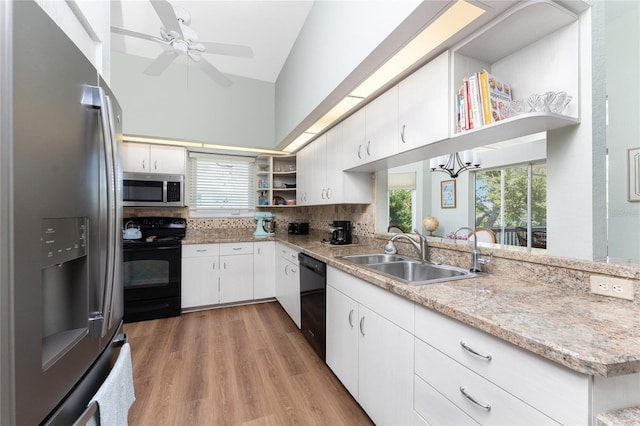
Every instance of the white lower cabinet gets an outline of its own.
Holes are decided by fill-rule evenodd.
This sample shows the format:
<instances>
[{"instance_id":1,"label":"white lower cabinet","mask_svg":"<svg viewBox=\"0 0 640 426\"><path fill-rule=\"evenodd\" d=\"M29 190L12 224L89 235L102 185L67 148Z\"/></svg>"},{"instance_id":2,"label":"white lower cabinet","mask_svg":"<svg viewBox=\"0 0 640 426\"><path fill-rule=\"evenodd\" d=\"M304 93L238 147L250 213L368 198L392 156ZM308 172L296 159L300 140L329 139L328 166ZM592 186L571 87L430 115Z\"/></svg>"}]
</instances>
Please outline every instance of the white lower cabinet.
<instances>
[{"instance_id":1,"label":"white lower cabinet","mask_svg":"<svg viewBox=\"0 0 640 426\"><path fill-rule=\"evenodd\" d=\"M182 284L181 301L182 310L193 307L211 305L219 303L219 290L218 286L219 268L219 244L199 244L197 245L185 245L182 251L181 280Z\"/></svg>"},{"instance_id":2,"label":"white lower cabinet","mask_svg":"<svg viewBox=\"0 0 640 426\"><path fill-rule=\"evenodd\" d=\"M298 328L301 328L300 286L300 282L298 260L298 251L284 244L278 243L276 246L276 281L275 292L276 298L280 304L294 322Z\"/></svg>"},{"instance_id":3,"label":"white lower cabinet","mask_svg":"<svg viewBox=\"0 0 640 426\"><path fill-rule=\"evenodd\" d=\"M262 299L275 297L275 241L265 241L263 242L255 242L253 259L254 263L253 268L253 298L257 300Z\"/></svg>"},{"instance_id":4,"label":"white lower cabinet","mask_svg":"<svg viewBox=\"0 0 640 426\"><path fill-rule=\"evenodd\" d=\"M253 243L229 243L220 245L220 303L229 303L233 302L253 300Z\"/></svg>"},{"instance_id":5,"label":"white lower cabinet","mask_svg":"<svg viewBox=\"0 0 640 426\"><path fill-rule=\"evenodd\" d=\"M414 368L413 303L333 268L327 268L327 327L326 362L375 423L379 425L392 424L411 424L413 420L413 374Z\"/></svg>"},{"instance_id":6,"label":"white lower cabinet","mask_svg":"<svg viewBox=\"0 0 640 426\"><path fill-rule=\"evenodd\" d=\"M182 252L182 281L181 304L182 309L191 309L220 304L248 301L254 300L254 264L258 264L262 274L259 289L260 298L274 297L265 295L274 287L269 285L275 280L272 272L269 276L269 267L259 265L273 265L273 251L269 250L268 246L260 247L259 252L266 257L271 253L270 259L254 259L254 242L244 242L242 243L200 244L184 245ZM272 248L275 243L271 242Z\"/></svg>"}]
</instances>

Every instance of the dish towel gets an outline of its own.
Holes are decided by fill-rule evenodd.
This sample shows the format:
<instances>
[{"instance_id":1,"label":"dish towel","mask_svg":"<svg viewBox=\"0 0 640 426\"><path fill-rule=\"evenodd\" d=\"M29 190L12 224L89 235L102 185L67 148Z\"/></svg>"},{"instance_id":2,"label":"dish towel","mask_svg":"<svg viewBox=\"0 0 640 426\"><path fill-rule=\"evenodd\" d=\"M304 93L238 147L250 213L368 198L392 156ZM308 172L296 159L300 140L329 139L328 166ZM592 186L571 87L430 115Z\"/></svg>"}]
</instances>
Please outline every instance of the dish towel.
<instances>
[{"instance_id":1,"label":"dish towel","mask_svg":"<svg viewBox=\"0 0 640 426\"><path fill-rule=\"evenodd\" d=\"M125 343L122 347L112 370L105 381L89 403L97 402L99 423L96 423L96 415L88 424L92 426L96 425L105 426L126 426L128 413L129 409L135 400L130 347L129 343Z\"/></svg>"}]
</instances>

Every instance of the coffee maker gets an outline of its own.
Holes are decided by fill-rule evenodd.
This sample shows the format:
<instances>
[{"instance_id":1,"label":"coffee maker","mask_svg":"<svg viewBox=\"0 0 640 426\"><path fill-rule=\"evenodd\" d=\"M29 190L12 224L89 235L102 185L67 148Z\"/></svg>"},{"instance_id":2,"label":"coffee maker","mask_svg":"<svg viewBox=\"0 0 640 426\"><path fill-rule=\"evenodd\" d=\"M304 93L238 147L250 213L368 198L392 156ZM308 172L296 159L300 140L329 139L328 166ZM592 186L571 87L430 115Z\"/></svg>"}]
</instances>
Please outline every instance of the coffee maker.
<instances>
[{"instance_id":1,"label":"coffee maker","mask_svg":"<svg viewBox=\"0 0 640 426\"><path fill-rule=\"evenodd\" d=\"M329 244L336 245L343 245L352 243L352 236L351 221L334 221L330 229L332 233L332 238Z\"/></svg>"}]
</instances>

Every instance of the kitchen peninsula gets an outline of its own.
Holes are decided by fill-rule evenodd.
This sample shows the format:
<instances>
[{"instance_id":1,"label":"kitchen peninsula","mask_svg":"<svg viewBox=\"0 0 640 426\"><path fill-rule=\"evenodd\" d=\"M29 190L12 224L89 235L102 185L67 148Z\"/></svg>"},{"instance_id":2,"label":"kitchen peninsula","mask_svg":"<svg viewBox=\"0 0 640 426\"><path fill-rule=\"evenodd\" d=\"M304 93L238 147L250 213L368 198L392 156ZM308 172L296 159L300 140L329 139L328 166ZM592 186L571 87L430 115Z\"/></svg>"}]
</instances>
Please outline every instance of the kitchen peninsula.
<instances>
[{"instance_id":1,"label":"kitchen peninsula","mask_svg":"<svg viewBox=\"0 0 640 426\"><path fill-rule=\"evenodd\" d=\"M340 292L342 283L348 281L350 287L365 284L379 292L382 298L400 298L410 312L409 330L403 330L415 337L416 383L428 381L419 371L420 351L438 349L433 356L456 366L465 365L456 352L448 354L446 345L440 348L437 333L471 336L476 343L485 341L494 353L492 368L508 358L512 358L506 372L483 371L484 366L469 366L475 373L496 383L509 394L514 395L544 414L545 421L567 424L595 424L595 418L601 412L637 405L640 400L640 307L637 302L623 301L590 294L585 284L590 273L626 275L636 270L622 267L511 251L495 246L480 248L484 254L493 253L494 258L487 268L488 274L481 277L420 286L407 285L340 259L344 255L381 252L387 236L378 234L375 238L360 237L359 244L338 247L322 244L318 235L307 236L279 234L272 238L256 240L249 232L223 233L212 230L191 230L183 244L197 244L221 242L245 242L274 240L328 263L328 287L335 286ZM469 260L469 246L463 243L452 244L437 238L429 238L432 260L467 268ZM521 394L518 386L534 386L530 396ZM331 337L328 329L327 354L331 351ZM410 246L400 246L409 255L413 255ZM590 398L594 404L589 408ZM480 417L482 423L488 420Z\"/></svg>"}]
</instances>

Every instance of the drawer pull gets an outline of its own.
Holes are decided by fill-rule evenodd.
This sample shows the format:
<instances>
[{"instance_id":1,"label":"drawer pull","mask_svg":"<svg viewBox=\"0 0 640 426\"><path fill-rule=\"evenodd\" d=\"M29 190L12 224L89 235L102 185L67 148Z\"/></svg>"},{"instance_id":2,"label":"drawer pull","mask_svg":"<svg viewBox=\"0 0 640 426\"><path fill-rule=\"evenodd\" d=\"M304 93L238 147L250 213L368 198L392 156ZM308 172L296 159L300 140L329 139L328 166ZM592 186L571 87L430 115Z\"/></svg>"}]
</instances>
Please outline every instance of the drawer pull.
<instances>
[{"instance_id":1,"label":"drawer pull","mask_svg":"<svg viewBox=\"0 0 640 426\"><path fill-rule=\"evenodd\" d=\"M365 336L364 329L364 324L365 318L364 316L360 319L359 328L361 333L363 337Z\"/></svg>"},{"instance_id":2,"label":"drawer pull","mask_svg":"<svg viewBox=\"0 0 640 426\"><path fill-rule=\"evenodd\" d=\"M196 249L196 252L201 253L205 252L208 250L206 249Z\"/></svg>"},{"instance_id":3,"label":"drawer pull","mask_svg":"<svg viewBox=\"0 0 640 426\"><path fill-rule=\"evenodd\" d=\"M487 354L480 353L469 346L467 344L465 341L460 341L460 345L463 346L461 347L472 354L485 359L488 361L491 361L492 357L491 355Z\"/></svg>"},{"instance_id":4,"label":"drawer pull","mask_svg":"<svg viewBox=\"0 0 640 426\"><path fill-rule=\"evenodd\" d=\"M487 410L485 411L490 411L491 409L491 405L489 404L483 404L479 402L466 392L465 388L462 386L460 386L459 390L465 398L466 398L471 402L481 408Z\"/></svg>"},{"instance_id":5,"label":"drawer pull","mask_svg":"<svg viewBox=\"0 0 640 426\"><path fill-rule=\"evenodd\" d=\"M348 316L348 319L350 327L353 328L353 315L354 311L355 310L351 309Z\"/></svg>"}]
</instances>

